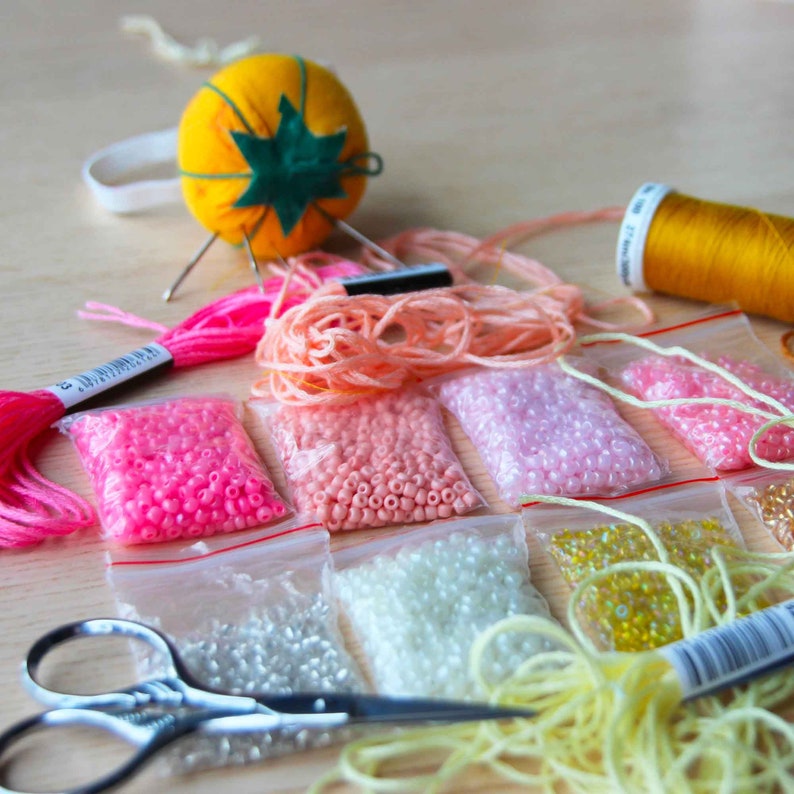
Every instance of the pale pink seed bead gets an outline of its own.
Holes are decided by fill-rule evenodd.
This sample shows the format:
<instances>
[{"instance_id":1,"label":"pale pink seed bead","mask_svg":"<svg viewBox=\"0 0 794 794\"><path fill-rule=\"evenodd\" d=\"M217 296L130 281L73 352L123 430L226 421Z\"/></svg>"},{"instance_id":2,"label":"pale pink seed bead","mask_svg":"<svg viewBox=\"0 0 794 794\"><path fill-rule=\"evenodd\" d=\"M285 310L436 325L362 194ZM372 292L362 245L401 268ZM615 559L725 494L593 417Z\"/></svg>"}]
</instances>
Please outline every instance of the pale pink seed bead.
<instances>
[{"instance_id":1,"label":"pale pink seed bead","mask_svg":"<svg viewBox=\"0 0 794 794\"><path fill-rule=\"evenodd\" d=\"M410 513L416 507L414 500L405 496L401 496L399 502L399 506L402 511Z\"/></svg>"},{"instance_id":2,"label":"pale pink seed bead","mask_svg":"<svg viewBox=\"0 0 794 794\"><path fill-rule=\"evenodd\" d=\"M469 488L464 480L458 480L453 483L452 487L456 494L461 494L467 492Z\"/></svg>"},{"instance_id":3,"label":"pale pink seed bead","mask_svg":"<svg viewBox=\"0 0 794 794\"><path fill-rule=\"evenodd\" d=\"M337 503L332 506L331 511L331 519L340 522L346 517L348 510L345 504Z\"/></svg>"},{"instance_id":4,"label":"pale pink seed bead","mask_svg":"<svg viewBox=\"0 0 794 794\"><path fill-rule=\"evenodd\" d=\"M427 505L425 508L425 514L426 520L430 521L435 520L438 516L438 510L436 506Z\"/></svg>"},{"instance_id":5,"label":"pale pink seed bead","mask_svg":"<svg viewBox=\"0 0 794 794\"><path fill-rule=\"evenodd\" d=\"M426 502L428 506L436 506L442 501L440 492L434 489L427 492L427 498Z\"/></svg>"},{"instance_id":6,"label":"pale pink seed bead","mask_svg":"<svg viewBox=\"0 0 794 794\"><path fill-rule=\"evenodd\" d=\"M381 508L383 504L383 497L376 493L374 493L369 497L368 504L373 511Z\"/></svg>"},{"instance_id":7,"label":"pale pink seed bead","mask_svg":"<svg viewBox=\"0 0 794 794\"><path fill-rule=\"evenodd\" d=\"M479 505L480 501L477 495L472 491L467 491L462 497L464 502L468 507L472 508Z\"/></svg>"},{"instance_id":8,"label":"pale pink seed bead","mask_svg":"<svg viewBox=\"0 0 794 794\"><path fill-rule=\"evenodd\" d=\"M426 513L425 508L421 506L414 507L413 516L414 522L422 522L426 520Z\"/></svg>"},{"instance_id":9,"label":"pale pink seed bead","mask_svg":"<svg viewBox=\"0 0 794 794\"><path fill-rule=\"evenodd\" d=\"M338 492L337 497L337 502L343 505L350 505L352 501L353 497L353 492L351 488L344 487Z\"/></svg>"},{"instance_id":10,"label":"pale pink seed bead","mask_svg":"<svg viewBox=\"0 0 794 794\"><path fill-rule=\"evenodd\" d=\"M316 510L316 514L318 518L321 522L325 524L330 518L331 514L331 508L330 504L320 504Z\"/></svg>"},{"instance_id":11,"label":"pale pink seed bead","mask_svg":"<svg viewBox=\"0 0 794 794\"><path fill-rule=\"evenodd\" d=\"M427 503L428 493L424 488L420 488L417 492L414 498L416 505L423 506Z\"/></svg>"},{"instance_id":12,"label":"pale pink seed bead","mask_svg":"<svg viewBox=\"0 0 794 794\"><path fill-rule=\"evenodd\" d=\"M363 515L362 509L354 504L349 510L346 521L351 527L357 527L361 522Z\"/></svg>"},{"instance_id":13,"label":"pale pink seed bead","mask_svg":"<svg viewBox=\"0 0 794 794\"><path fill-rule=\"evenodd\" d=\"M418 487L413 481L409 481L405 483L403 491L403 495L413 500L418 491Z\"/></svg>"},{"instance_id":14,"label":"pale pink seed bead","mask_svg":"<svg viewBox=\"0 0 794 794\"><path fill-rule=\"evenodd\" d=\"M392 514L390 511L383 507L379 508L376 514L379 521L383 524L390 523Z\"/></svg>"},{"instance_id":15,"label":"pale pink seed bead","mask_svg":"<svg viewBox=\"0 0 794 794\"><path fill-rule=\"evenodd\" d=\"M393 511L399 509L400 505L399 497L395 493L390 493L384 498L383 503L383 508L388 511Z\"/></svg>"},{"instance_id":16,"label":"pale pink seed bead","mask_svg":"<svg viewBox=\"0 0 794 794\"><path fill-rule=\"evenodd\" d=\"M330 532L340 531L343 522L335 520L329 520L324 522L325 528Z\"/></svg>"},{"instance_id":17,"label":"pale pink seed bead","mask_svg":"<svg viewBox=\"0 0 794 794\"><path fill-rule=\"evenodd\" d=\"M367 506L369 501L367 495L359 492L353 495L351 502L352 505L351 512L353 508L362 509Z\"/></svg>"},{"instance_id":18,"label":"pale pink seed bead","mask_svg":"<svg viewBox=\"0 0 794 794\"><path fill-rule=\"evenodd\" d=\"M457 497L452 504L453 509L456 514L460 515L466 513L470 509L462 497Z\"/></svg>"},{"instance_id":19,"label":"pale pink seed bead","mask_svg":"<svg viewBox=\"0 0 794 794\"><path fill-rule=\"evenodd\" d=\"M375 520L376 516L375 510L370 507L364 509L362 517L361 525L365 527L372 526Z\"/></svg>"},{"instance_id":20,"label":"pale pink seed bead","mask_svg":"<svg viewBox=\"0 0 794 794\"><path fill-rule=\"evenodd\" d=\"M372 493L382 499L389 493L388 485L384 482L382 482L376 486Z\"/></svg>"},{"instance_id":21,"label":"pale pink seed bead","mask_svg":"<svg viewBox=\"0 0 794 794\"><path fill-rule=\"evenodd\" d=\"M439 518L447 518L451 516L453 512L453 506L449 503L442 503L437 507L438 513Z\"/></svg>"},{"instance_id":22,"label":"pale pink seed bead","mask_svg":"<svg viewBox=\"0 0 794 794\"><path fill-rule=\"evenodd\" d=\"M389 481L388 486L390 493L396 495L400 495L403 493L405 485L404 481L398 477L396 477Z\"/></svg>"},{"instance_id":23,"label":"pale pink seed bead","mask_svg":"<svg viewBox=\"0 0 794 794\"><path fill-rule=\"evenodd\" d=\"M393 513L391 517L391 521L396 524L401 524L406 522L412 515L412 511L407 511L400 509L396 509Z\"/></svg>"},{"instance_id":24,"label":"pale pink seed bead","mask_svg":"<svg viewBox=\"0 0 794 794\"><path fill-rule=\"evenodd\" d=\"M456 494L452 487L446 487L441 490L440 494L442 503L447 504L452 504L456 498Z\"/></svg>"},{"instance_id":25,"label":"pale pink seed bead","mask_svg":"<svg viewBox=\"0 0 794 794\"><path fill-rule=\"evenodd\" d=\"M315 491L312 496L312 500L315 505L320 505L329 503L331 501L330 497L328 493L324 491Z\"/></svg>"}]
</instances>

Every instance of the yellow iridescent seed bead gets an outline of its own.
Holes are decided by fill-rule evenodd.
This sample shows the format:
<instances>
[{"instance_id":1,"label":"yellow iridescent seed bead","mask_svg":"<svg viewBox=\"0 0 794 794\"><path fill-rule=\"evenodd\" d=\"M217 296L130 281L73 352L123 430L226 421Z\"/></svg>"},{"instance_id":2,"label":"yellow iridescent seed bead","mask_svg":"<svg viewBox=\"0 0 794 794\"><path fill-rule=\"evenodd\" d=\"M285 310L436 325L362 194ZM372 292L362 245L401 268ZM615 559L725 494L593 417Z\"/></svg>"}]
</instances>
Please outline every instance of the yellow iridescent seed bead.
<instances>
[{"instance_id":1,"label":"yellow iridescent seed bead","mask_svg":"<svg viewBox=\"0 0 794 794\"><path fill-rule=\"evenodd\" d=\"M681 638L678 602L664 575L651 572L637 571L615 573L600 580L585 592L577 607L583 624L590 627L596 645L605 650L638 651L655 648ZM637 526L629 524L614 524L583 530L564 529L551 538L549 549L566 581L574 588L588 575L616 563L659 560L658 555L647 535ZM711 550L715 545L738 547L734 536L715 518L660 522L655 529L672 562L698 580L712 564Z\"/></svg>"}]
</instances>

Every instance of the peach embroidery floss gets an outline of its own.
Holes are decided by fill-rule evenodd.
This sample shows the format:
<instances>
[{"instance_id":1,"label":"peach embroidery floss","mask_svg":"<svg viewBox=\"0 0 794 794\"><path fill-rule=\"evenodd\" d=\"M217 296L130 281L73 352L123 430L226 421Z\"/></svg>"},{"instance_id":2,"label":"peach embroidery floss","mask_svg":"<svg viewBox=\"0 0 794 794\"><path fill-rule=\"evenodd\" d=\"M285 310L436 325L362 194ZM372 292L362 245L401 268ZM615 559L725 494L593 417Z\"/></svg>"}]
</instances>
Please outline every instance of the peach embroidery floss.
<instances>
[{"instance_id":1,"label":"peach embroidery floss","mask_svg":"<svg viewBox=\"0 0 794 794\"><path fill-rule=\"evenodd\" d=\"M397 388L404 383L446 373L468 365L510 368L551 361L569 349L575 340L575 322L581 321L600 328L606 325L587 316L581 288L566 282L539 262L460 233L418 228L383 242L383 247L403 261L410 255L445 264L454 275L454 286L395 296L321 294L289 311L271 325L257 347L255 358L266 374L251 387L255 396L273 396L281 402L296 404L351 402L364 395ZM463 270L468 265L492 265L513 273L532 284L534 288L520 292L504 286L474 283ZM361 256L368 265L387 270L391 265L367 251ZM621 300L640 308L646 321L651 317L643 303L627 297ZM581 214L569 214L560 225L582 222Z\"/></svg>"}]
</instances>

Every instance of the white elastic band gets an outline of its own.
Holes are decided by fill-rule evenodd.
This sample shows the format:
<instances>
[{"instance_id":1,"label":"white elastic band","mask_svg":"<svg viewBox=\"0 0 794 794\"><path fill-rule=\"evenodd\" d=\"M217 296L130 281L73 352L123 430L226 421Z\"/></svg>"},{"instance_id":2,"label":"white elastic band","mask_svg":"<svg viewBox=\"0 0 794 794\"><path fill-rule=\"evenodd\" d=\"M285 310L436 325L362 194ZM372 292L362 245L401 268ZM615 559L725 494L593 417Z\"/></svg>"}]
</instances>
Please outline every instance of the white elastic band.
<instances>
[{"instance_id":1,"label":"white elastic band","mask_svg":"<svg viewBox=\"0 0 794 794\"><path fill-rule=\"evenodd\" d=\"M91 156L83 165L82 177L101 205L113 212L122 214L135 212L163 205L181 202L182 196L179 178L149 179L124 183L124 177L139 169L156 165L172 163L176 169L177 127L140 135L113 144Z\"/></svg>"}]
</instances>

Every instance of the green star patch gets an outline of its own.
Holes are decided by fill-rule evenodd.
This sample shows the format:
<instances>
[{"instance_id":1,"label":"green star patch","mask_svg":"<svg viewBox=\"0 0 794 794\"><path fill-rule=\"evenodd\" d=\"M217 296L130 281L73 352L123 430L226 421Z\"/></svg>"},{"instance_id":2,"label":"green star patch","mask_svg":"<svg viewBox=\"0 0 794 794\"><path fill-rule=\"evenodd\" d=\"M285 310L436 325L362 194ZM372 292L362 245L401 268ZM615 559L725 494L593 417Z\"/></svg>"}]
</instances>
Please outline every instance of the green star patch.
<instances>
[{"instance_id":1,"label":"green star patch","mask_svg":"<svg viewBox=\"0 0 794 794\"><path fill-rule=\"evenodd\" d=\"M271 139L238 131L231 132L234 141L251 168L251 179L246 189L235 203L234 207L269 205L274 208L285 236L289 235L310 204L318 199L329 198L345 198L347 194L341 185L340 178L344 172L350 172L350 164L338 161L346 140L347 133L345 129L329 135L316 135L307 127L303 118L283 93L279 105L281 119L275 135Z\"/></svg>"}]
</instances>

